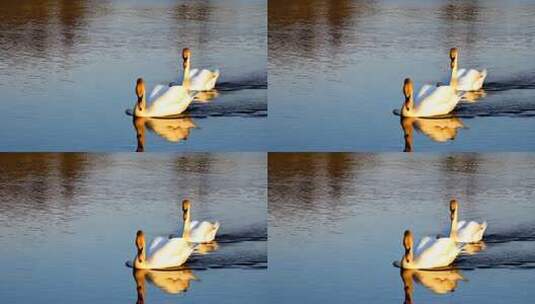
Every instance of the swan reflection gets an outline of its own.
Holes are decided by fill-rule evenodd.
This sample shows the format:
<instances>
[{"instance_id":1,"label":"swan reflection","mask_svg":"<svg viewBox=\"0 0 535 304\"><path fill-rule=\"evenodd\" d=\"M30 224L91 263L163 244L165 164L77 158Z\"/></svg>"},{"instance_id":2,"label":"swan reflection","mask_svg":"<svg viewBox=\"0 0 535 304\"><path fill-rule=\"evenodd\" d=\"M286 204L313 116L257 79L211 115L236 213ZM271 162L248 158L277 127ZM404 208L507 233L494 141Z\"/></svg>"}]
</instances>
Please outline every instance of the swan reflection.
<instances>
[{"instance_id":1,"label":"swan reflection","mask_svg":"<svg viewBox=\"0 0 535 304\"><path fill-rule=\"evenodd\" d=\"M483 242L485 241L479 241L481 242L464 244L462 253L469 255L473 255L477 253L486 249L486 244Z\"/></svg>"},{"instance_id":2,"label":"swan reflection","mask_svg":"<svg viewBox=\"0 0 535 304\"><path fill-rule=\"evenodd\" d=\"M195 247L195 252L201 255L205 255L209 253L213 252L219 249L219 246L217 242L215 241L211 241L213 242L198 244L196 248Z\"/></svg>"},{"instance_id":3,"label":"swan reflection","mask_svg":"<svg viewBox=\"0 0 535 304\"><path fill-rule=\"evenodd\" d=\"M187 291L192 280L198 280L191 270L185 268L181 270L165 271L143 270L133 270L133 276L135 280L137 292L137 302L135 303L141 304L145 302L146 294L146 290L145 281L147 281L166 293L171 294L178 294Z\"/></svg>"},{"instance_id":4,"label":"swan reflection","mask_svg":"<svg viewBox=\"0 0 535 304\"><path fill-rule=\"evenodd\" d=\"M438 118L424 118L402 117L400 122L404 135L405 147L404 152L413 152L413 137L414 129L422 133L435 142L446 142L449 140L454 140L460 128L465 128L463 123L458 117Z\"/></svg>"},{"instance_id":5,"label":"swan reflection","mask_svg":"<svg viewBox=\"0 0 535 304\"><path fill-rule=\"evenodd\" d=\"M412 270L402 269L400 272L404 288L405 298L404 303L409 304L413 304L413 296L414 286L413 281L427 288L436 294L446 294L452 292L457 288L459 281L465 280L460 271L453 268L448 270L433 271L417 270Z\"/></svg>"},{"instance_id":6,"label":"swan reflection","mask_svg":"<svg viewBox=\"0 0 535 304\"><path fill-rule=\"evenodd\" d=\"M464 92L461 98L462 103L463 102L470 103L474 103L483 98L486 96L486 92L482 89L479 89L481 90Z\"/></svg>"},{"instance_id":7,"label":"swan reflection","mask_svg":"<svg viewBox=\"0 0 535 304\"><path fill-rule=\"evenodd\" d=\"M171 118L162 119L139 117L134 117L133 123L136 131L137 143L137 152L143 152L145 147L145 127L168 141L177 143L183 140L187 140L190 134L192 128L196 128L197 127L192 119L188 117L176 118L171 119Z\"/></svg>"},{"instance_id":8,"label":"swan reflection","mask_svg":"<svg viewBox=\"0 0 535 304\"><path fill-rule=\"evenodd\" d=\"M201 103L207 103L218 97L219 95L218 91L215 89L211 89L213 90L198 92L194 97L194 102Z\"/></svg>"}]
</instances>

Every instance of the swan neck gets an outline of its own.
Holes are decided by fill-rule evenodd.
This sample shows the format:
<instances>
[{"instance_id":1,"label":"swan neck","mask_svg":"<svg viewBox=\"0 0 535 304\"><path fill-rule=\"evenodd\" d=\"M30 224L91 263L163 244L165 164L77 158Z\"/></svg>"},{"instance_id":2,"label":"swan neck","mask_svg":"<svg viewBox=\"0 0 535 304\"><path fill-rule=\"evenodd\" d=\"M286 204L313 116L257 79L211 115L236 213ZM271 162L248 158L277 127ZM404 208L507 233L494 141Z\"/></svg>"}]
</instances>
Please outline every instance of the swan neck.
<instances>
[{"instance_id":1,"label":"swan neck","mask_svg":"<svg viewBox=\"0 0 535 304\"><path fill-rule=\"evenodd\" d=\"M457 88L458 79L457 76L457 58L455 58L452 65L451 72L450 85L455 91Z\"/></svg>"},{"instance_id":2,"label":"swan neck","mask_svg":"<svg viewBox=\"0 0 535 304\"><path fill-rule=\"evenodd\" d=\"M144 246L140 251L138 248L138 252L137 255L135 259L134 266L135 269L142 269L146 268L146 254Z\"/></svg>"},{"instance_id":3,"label":"swan neck","mask_svg":"<svg viewBox=\"0 0 535 304\"><path fill-rule=\"evenodd\" d=\"M451 238L456 241L457 231L457 226L458 216L457 211L454 211L453 214L451 221L450 238Z\"/></svg>"},{"instance_id":4,"label":"swan neck","mask_svg":"<svg viewBox=\"0 0 535 304\"><path fill-rule=\"evenodd\" d=\"M185 239L189 239L190 237L190 233L191 229L190 225L191 225L190 213L189 208L185 213L184 217L183 236L181 236Z\"/></svg>"},{"instance_id":5,"label":"swan neck","mask_svg":"<svg viewBox=\"0 0 535 304\"><path fill-rule=\"evenodd\" d=\"M182 86L187 90L191 89L190 88L190 59L188 58L184 63L184 70L183 81Z\"/></svg>"}]
</instances>

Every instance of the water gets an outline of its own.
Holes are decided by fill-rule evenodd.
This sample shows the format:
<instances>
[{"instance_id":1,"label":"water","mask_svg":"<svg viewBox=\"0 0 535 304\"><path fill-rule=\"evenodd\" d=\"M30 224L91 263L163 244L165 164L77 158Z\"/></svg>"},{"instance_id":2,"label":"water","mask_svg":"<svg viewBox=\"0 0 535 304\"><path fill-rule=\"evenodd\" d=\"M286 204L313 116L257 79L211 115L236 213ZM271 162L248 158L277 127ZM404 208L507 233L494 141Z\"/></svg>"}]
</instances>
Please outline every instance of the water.
<instances>
[{"instance_id":1,"label":"water","mask_svg":"<svg viewBox=\"0 0 535 304\"><path fill-rule=\"evenodd\" d=\"M486 68L489 72L484 89L485 97L460 105L455 114L457 121L428 121L412 138L412 151L533 151L535 131L535 75L532 51L535 46L535 29L532 21L535 17L535 5L530 1L376 1L371 0L355 1L294 1L288 6L287 1L269 0L269 50L268 55L270 115L269 145L276 151L404 151L406 144L399 117L392 114L393 109L399 109L403 101L402 86L404 77L412 77L416 89L426 83L447 82L449 73L449 48L459 47L459 68Z\"/></svg>"},{"instance_id":2,"label":"water","mask_svg":"<svg viewBox=\"0 0 535 304\"><path fill-rule=\"evenodd\" d=\"M298 154L271 153L269 157L269 285L273 302L290 303L294 302L323 303L327 301L369 303L412 303L471 303L527 303L535 296L535 292L531 286L535 276L535 204L533 200L535 189L535 158L530 154L414 154L409 157L399 154ZM460 219L486 220L489 226L484 241L484 249L472 255L465 254L458 259L453 270L446 272L401 272L391 264L403 255L402 236L404 229L411 229L418 240L423 236L444 233L449 225L449 201L453 196L460 202Z\"/></svg>"},{"instance_id":3,"label":"water","mask_svg":"<svg viewBox=\"0 0 535 304\"><path fill-rule=\"evenodd\" d=\"M4 154L0 159L0 196L0 254L3 258L0 291L4 303L33 303L37 302L58 303L135 303L138 298L137 286L142 286L141 298L148 303L167 303L171 301L197 302L249 303L266 297L267 239L266 212L266 160L264 154L172 154L145 155L127 154ZM136 231L142 229L149 240L158 235L166 236L181 230L181 212L178 204L185 197L192 199L192 218L217 220L222 223L214 248L204 248L209 254L192 256L182 271L135 273L124 264L136 255L134 243Z\"/></svg>"},{"instance_id":4,"label":"water","mask_svg":"<svg viewBox=\"0 0 535 304\"><path fill-rule=\"evenodd\" d=\"M182 134L184 130L175 131L172 126L183 122L159 123L167 126L166 135L159 132L145 132L145 151L263 151L265 143L264 131L267 123L267 54L266 21L267 9L265 1L246 1L234 0L222 2L200 1L105 1L25 1L13 3L4 1L0 6L0 87L4 111L0 129L1 151L135 151L137 147L137 132L125 110L132 108L136 101L134 90L137 77L143 77L149 90L157 84L167 84L178 80L182 68L180 52L184 46L192 50L192 67L217 68L222 72L217 87L218 97L207 103L194 104L185 117L191 121L187 138Z\"/></svg>"}]
</instances>

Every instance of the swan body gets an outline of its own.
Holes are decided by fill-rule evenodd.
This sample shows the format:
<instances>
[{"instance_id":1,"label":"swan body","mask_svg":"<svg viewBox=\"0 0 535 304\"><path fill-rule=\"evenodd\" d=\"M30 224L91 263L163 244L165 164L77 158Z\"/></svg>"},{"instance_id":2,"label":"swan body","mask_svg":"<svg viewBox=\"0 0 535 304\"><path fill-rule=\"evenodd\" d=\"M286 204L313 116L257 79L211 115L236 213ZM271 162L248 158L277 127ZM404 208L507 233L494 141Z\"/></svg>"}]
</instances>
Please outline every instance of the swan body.
<instances>
[{"instance_id":1,"label":"swan body","mask_svg":"<svg viewBox=\"0 0 535 304\"><path fill-rule=\"evenodd\" d=\"M193 251L193 246L188 242L182 238L173 238L169 239L160 237L156 238L151 244L148 250L148 258L146 252L144 235L142 231L138 231L136 238L136 246L138 250L138 253L134 261L134 269L163 269L177 267L185 263Z\"/></svg>"},{"instance_id":2,"label":"swan body","mask_svg":"<svg viewBox=\"0 0 535 304\"><path fill-rule=\"evenodd\" d=\"M453 239L449 238L439 238L433 239L429 237L426 237L421 240L415 251L413 248L413 241L411 232L407 230L404 235L403 244L405 248L405 254L402 259L400 264L402 269L431 269L450 265L455 259L461 251L461 247L457 245Z\"/></svg>"},{"instance_id":3,"label":"swan body","mask_svg":"<svg viewBox=\"0 0 535 304\"><path fill-rule=\"evenodd\" d=\"M484 233L487 227L487 222L480 223L473 221L458 221L458 202L455 200L450 200L450 214L451 220L450 237L457 242L462 243L475 243L480 242L483 238Z\"/></svg>"},{"instance_id":4,"label":"swan body","mask_svg":"<svg viewBox=\"0 0 535 304\"><path fill-rule=\"evenodd\" d=\"M405 101L400 112L402 117L429 117L443 115L447 114L454 110L460 99L460 97L453 86L440 86L436 87L429 85L423 86L417 96L418 105L414 107L413 86L411 79L407 78L404 83L404 89Z\"/></svg>"},{"instance_id":5,"label":"swan body","mask_svg":"<svg viewBox=\"0 0 535 304\"><path fill-rule=\"evenodd\" d=\"M214 89L217 80L220 74L218 70L212 71L205 69L190 69L191 63L191 52L188 48L184 48L182 52L183 64L184 71L183 86L188 86L190 90L197 91L209 91Z\"/></svg>"},{"instance_id":6,"label":"swan body","mask_svg":"<svg viewBox=\"0 0 535 304\"><path fill-rule=\"evenodd\" d=\"M183 217L184 221L183 232L183 238L188 241L194 243L208 243L213 241L220 226L218 222L213 223L205 221L191 221L190 217L190 208L191 204L189 200L184 200L182 203Z\"/></svg>"},{"instance_id":7,"label":"swan body","mask_svg":"<svg viewBox=\"0 0 535 304\"><path fill-rule=\"evenodd\" d=\"M178 86L166 87L162 85L159 85L155 87L150 95L149 100L152 103L147 108L147 103L144 82L140 77L137 81L136 90L138 101L134 108L134 117L163 117L181 114L183 112L184 112L193 100L193 95L183 86Z\"/></svg>"},{"instance_id":8,"label":"swan body","mask_svg":"<svg viewBox=\"0 0 535 304\"><path fill-rule=\"evenodd\" d=\"M487 70L478 71L474 69L461 69L457 71L458 65L458 49L453 47L450 51L451 66L452 74L450 80L450 86L454 82L456 82L456 89L460 91L476 91L481 89L483 85L485 79L487 75Z\"/></svg>"},{"instance_id":9,"label":"swan body","mask_svg":"<svg viewBox=\"0 0 535 304\"><path fill-rule=\"evenodd\" d=\"M209 91L214 89L217 80L219 76L219 70L212 71L205 69L200 70L198 69L192 69L189 74L190 80L190 89L194 91Z\"/></svg>"}]
</instances>

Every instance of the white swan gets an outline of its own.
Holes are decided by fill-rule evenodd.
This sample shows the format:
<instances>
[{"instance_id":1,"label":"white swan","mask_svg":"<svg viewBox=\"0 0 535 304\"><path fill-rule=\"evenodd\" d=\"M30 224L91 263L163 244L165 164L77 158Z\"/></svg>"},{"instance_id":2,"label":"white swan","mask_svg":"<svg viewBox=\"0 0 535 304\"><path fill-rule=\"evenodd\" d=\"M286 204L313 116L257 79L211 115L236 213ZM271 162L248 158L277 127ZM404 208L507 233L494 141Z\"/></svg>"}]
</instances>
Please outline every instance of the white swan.
<instances>
[{"instance_id":1,"label":"white swan","mask_svg":"<svg viewBox=\"0 0 535 304\"><path fill-rule=\"evenodd\" d=\"M481 241L484 233L487 227L487 222L479 223L472 221L468 222L466 221L462 221L458 222L458 202L454 199L450 201L450 215L451 219L450 238L457 242L464 243L476 243Z\"/></svg>"},{"instance_id":2,"label":"white swan","mask_svg":"<svg viewBox=\"0 0 535 304\"><path fill-rule=\"evenodd\" d=\"M429 269L448 266L453 262L461 250L461 246L458 246L452 238L439 238L433 239L429 237L423 238L417 248L414 251L412 233L408 230L404 231L403 244L405 252L400 263L401 268L406 269Z\"/></svg>"},{"instance_id":3,"label":"white swan","mask_svg":"<svg viewBox=\"0 0 535 304\"><path fill-rule=\"evenodd\" d=\"M146 92L144 82L142 78L138 78L136 85L136 94L138 99L134 109L133 115L136 117L163 117L177 115L185 111L192 101L195 94L194 92L190 93L190 89L187 85L179 86L173 86L169 87L161 85L156 85L149 97L151 104L148 108L147 105ZM186 84L188 78L185 74Z\"/></svg>"},{"instance_id":4,"label":"white swan","mask_svg":"<svg viewBox=\"0 0 535 304\"><path fill-rule=\"evenodd\" d=\"M182 238L173 238L169 239L161 237L156 238L152 243L148 251L149 255L147 259L147 252L144 235L142 231L138 231L136 237L135 243L138 251L133 264L133 269L163 269L177 267L185 263L193 251L193 246L188 242Z\"/></svg>"},{"instance_id":5,"label":"white swan","mask_svg":"<svg viewBox=\"0 0 535 304\"><path fill-rule=\"evenodd\" d=\"M424 85L421 89L417 97L419 103L418 107L414 105L413 87L412 79L406 78L404 82L403 90L405 98L404 104L401 109L401 117L429 117L448 114L455 108L461 97L456 93L455 86L440 86L436 87L429 85Z\"/></svg>"},{"instance_id":6,"label":"white swan","mask_svg":"<svg viewBox=\"0 0 535 304\"><path fill-rule=\"evenodd\" d=\"M196 91L209 91L214 89L217 80L219 76L219 70L212 71L205 69L190 69L191 52L188 48L184 48L182 52L184 75L189 77L183 77L183 86L186 86L185 82L189 81L189 86L191 90Z\"/></svg>"},{"instance_id":7,"label":"white swan","mask_svg":"<svg viewBox=\"0 0 535 304\"><path fill-rule=\"evenodd\" d=\"M190 209L191 205L190 201L186 199L182 203L183 218L184 222L183 231L183 238L189 242L198 243L208 243L213 241L220 226L221 225L217 222L212 223L205 221L202 222L196 221L191 222Z\"/></svg>"},{"instance_id":8,"label":"white swan","mask_svg":"<svg viewBox=\"0 0 535 304\"><path fill-rule=\"evenodd\" d=\"M458 49L453 47L450 51L450 58L451 62L452 76L457 76L450 78L450 84L456 80L457 82L457 90L462 91L476 91L481 89L483 85L485 79L487 75L487 70L478 71L474 69L463 69L457 70L458 66Z\"/></svg>"}]
</instances>

